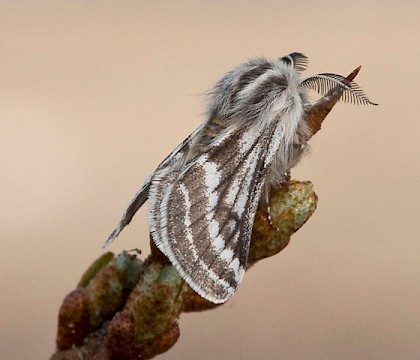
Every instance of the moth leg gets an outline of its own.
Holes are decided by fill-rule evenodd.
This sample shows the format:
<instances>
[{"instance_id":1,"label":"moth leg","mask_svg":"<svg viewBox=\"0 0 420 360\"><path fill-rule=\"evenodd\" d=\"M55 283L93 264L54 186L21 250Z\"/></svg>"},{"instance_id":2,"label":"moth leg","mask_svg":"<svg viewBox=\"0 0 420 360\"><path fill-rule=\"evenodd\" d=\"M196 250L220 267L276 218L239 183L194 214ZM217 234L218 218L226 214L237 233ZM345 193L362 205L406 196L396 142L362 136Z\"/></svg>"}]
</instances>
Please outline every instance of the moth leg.
<instances>
[{"instance_id":1,"label":"moth leg","mask_svg":"<svg viewBox=\"0 0 420 360\"><path fill-rule=\"evenodd\" d=\"M265 200L267 215L267 219L269 223L270 226L277 231L279 231L279 228L273 223L271 215L271 209L269 195L270 195L270 191L267 187L265 191Z\"/></svg>"},{"instance_id":2,"label":"moth leg","mask_svg":"<svg viewBox=\"0 0 420 360\"><path fill-rule=\"evenodd\" d=\"M270 196L270 189L266 188L264 191L264 200L266 208L267 214L267 218L270 226L277 231L279 231L279 228L273 223L271 215ZM284 180L281 182L283 183L290 180L291 178L291 172L289 169L284 175Z\"/></svg>"}]
</instances>

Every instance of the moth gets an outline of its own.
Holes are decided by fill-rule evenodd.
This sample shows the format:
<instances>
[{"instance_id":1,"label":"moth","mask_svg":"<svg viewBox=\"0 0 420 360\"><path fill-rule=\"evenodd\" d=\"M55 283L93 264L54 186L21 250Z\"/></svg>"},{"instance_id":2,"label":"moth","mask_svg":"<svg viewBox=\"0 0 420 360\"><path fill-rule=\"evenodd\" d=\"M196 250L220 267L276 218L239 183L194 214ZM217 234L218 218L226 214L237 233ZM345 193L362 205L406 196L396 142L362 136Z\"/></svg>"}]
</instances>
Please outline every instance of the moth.
<instances>
[{"instance_id":1,"label":"moth","mask_svg":"<svg viewBox=\"0 0 420 360\"><path fill-rule=\"evenodd\" d=\"M307 67L308 58L302 54L296 52L270 61L262 58L254 59L236 67L225 75L213 88L204 122L166 158L148 178L129 204L118 225L109 237L105 245L113 241L130 221L139 208L148 200L148 218L152 239L161 252L165 254L191 288L204 298L214 303L223 303L232 296L240 284L247 266L248 253L254 217L259 203L268 207L268 195L271 188L281 186L290 170L297 164L307 150L309 138L319 129L321 122L338 99L357 104L375 105L353 80L360 67L347 77L329 73L325 73L301 79L301 73ZM308 93L311 88L324 96L316 102L310 103Z\"/></svg>"}]
</instances>

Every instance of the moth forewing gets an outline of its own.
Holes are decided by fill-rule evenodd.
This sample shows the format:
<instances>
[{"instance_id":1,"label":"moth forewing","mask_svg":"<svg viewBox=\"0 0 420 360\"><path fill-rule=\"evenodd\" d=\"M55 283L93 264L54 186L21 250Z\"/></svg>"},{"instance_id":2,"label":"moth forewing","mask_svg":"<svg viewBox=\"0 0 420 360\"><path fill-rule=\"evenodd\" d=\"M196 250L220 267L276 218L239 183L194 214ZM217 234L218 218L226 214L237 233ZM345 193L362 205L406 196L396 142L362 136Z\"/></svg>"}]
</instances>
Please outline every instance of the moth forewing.
<instances>
[{"instance_id":1,"label":"moth forewing","mask_svg":"<svg viewBox=\"0 0 420 360\"><path fill-rule=\"evenodd\" d=\"M165 253L190 286L203 297L215 303L225 302L238 287L246 268L252 226L267 167L270 163L269 156L274 156L270 148L278 143L280 139L272 139L272 135L277 133L268 127L261 133L250 130L232 132L230 137L218 142L207 152L201 155L170 185L165 184L167 180L162 179L152 184L152 193L159 192L161 196L154 196L149 203L149 219L152 236L159 249Z\"/></svg>"},{"instance_id":2,"label":"moth forewing","mask_svg":"<svg viewBox=\"0 0 420 360\"><path fill-rule=\"evenodd\" d=\"M127 208L123 214L117 226L102 246L103 248L112 243L124 228L129 224L136 213L148 198L150 198L150 190L151 180L161 177L177 168L180 168L187 160L191 144L194 140L198 132L202 130L203 124L202 124L192 133L169 154L160 164L154 172L146 180L143 185L130 202Z\"/></svg>"}]
</instances>

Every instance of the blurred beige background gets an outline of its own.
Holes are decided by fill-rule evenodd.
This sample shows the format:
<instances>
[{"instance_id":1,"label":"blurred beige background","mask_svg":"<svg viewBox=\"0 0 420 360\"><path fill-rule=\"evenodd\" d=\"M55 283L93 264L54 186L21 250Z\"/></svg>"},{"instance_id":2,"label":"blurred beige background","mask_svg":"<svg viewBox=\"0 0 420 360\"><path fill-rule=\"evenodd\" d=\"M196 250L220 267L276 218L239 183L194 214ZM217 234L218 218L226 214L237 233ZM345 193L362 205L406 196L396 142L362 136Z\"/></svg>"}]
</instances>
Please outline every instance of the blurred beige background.
<instances>
[{"instance_id":1,"label":"blurred beige background","mask_svg":"<svg viewBox=\"0 0 420 360\"><path fill-rule=\"evenodd\" d=\"M104 251L100 247L117 222L130 199L154 167L201 122L206 98L202 94L229 69L253 56L277 57L298 50L311 58L306 75L327 71L346 75L360 64L364 67L356 80L379 107L358 107L340 103L325 122L323 129L312 141L313 152L292 173L294 178L313 181L320 203L313 217L294 237L288 248L277 256L262 262L248 272L238 293L228 304L211 312L181 316L181 340L162 359L416 359L420 357L420 187L420 128L419 113L420 3L416 1L213 1L27 1L0 1L0 287L0 359L45 359L53 352L57 313L63 297L74 287L85 268ZM144 209L110 249L115 252L136 247L147 249L148 228Z\"/></svg>"}]
</instances>

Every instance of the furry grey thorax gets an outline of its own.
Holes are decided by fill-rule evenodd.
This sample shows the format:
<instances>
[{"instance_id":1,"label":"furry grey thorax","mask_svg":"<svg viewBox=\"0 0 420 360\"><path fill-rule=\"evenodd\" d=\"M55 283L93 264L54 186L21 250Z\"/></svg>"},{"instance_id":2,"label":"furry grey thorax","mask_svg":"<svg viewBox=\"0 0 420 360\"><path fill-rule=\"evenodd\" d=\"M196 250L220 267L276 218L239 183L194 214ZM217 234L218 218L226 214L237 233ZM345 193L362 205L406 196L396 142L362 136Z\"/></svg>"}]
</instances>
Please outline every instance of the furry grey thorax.
<instances>
[{"instance_id":1,"label":"furry grey thorax","mask_svg":"<svg viewBox=\"0 0 420 360\"><path fill-rule=\"evenodd\" d=\"M284 57L271 61L260 58L248 62L239 66L228 73L219 81L211 92L207 115L207 120L197 136L195 144L191 148L188 155L188 159L194 159L197 154L208 151L214 146L213 141L226 131L230 129L238 129L259 132L264 128L275 123L280 129L281 140L265 179L266 191L284 181L286 173L295 166L306 151L308 135L303 116L305 106L308 104L306 87L299 86L301 81L300 74L294 67L292 63L285 62Z\"/></svg>"}]
</instances>

